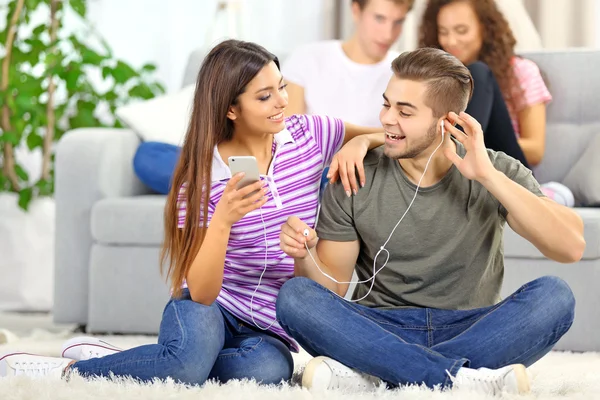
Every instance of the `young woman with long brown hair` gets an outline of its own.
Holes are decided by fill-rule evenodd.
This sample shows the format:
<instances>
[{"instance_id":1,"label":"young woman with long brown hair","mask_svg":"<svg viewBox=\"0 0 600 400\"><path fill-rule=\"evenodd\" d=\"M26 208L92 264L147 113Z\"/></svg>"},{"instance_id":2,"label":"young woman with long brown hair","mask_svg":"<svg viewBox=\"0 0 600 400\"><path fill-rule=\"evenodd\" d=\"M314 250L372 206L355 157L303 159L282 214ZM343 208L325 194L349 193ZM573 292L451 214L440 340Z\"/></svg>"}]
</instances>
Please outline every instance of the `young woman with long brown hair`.
<instances>
[{"instance_id":1,"label":"young woman with long brown hair","mask_svg":"<svg viewBox=\"0 0 600 400\"><path fill-rule=\"evenodd\" d=\"M169 378L188 384L203 384L208 378L224 382L232 379L252 379L264 383L276 383L290 378L293 370L291 352L299 349L298 343L281 328L275 315L275 303L280 287L294 275L294 261L279 248L280 228L290 215L300 215L314 227L316 220L322 171L343 144L354 138L337 159L342 178L355 177L357 168L361 176L362 160L368 149L383 144L384 135L373 128L361 128L331 117L299 115L284 117L287 95L277 58L258 44L228 39L214 47L205 59L198 76L191 120L165 208L165 238L162 256L171 284L172 298L165 307L157 343L123 351L93 338L76 338L65 344L62 359L15 353L0 357L0 375L42 375L59 377L74 370L83 376L129 376L142 381ZM239 174L232 177L227 161L230 156L255 156L262 176L260 181L238 190Z\"/></svg>"},{"instance_id":2,"label":"young woman with long brown hair","mask_svg":"<svg viewBox=\"0 0 600 400\"><path fill-rule=\"evenodd\" d=\"M515 54L516 40L510 27L494 0L428 0L420 29L419 46L440 48L455 56L469 68L475 83L474 95L466 111L482 124L487 147L503 152L517 159L530 169L540 163L544 154L546 130L546 106L553 99L535 62ZM541 186L545 194L564 205L572 206L574 202L573 196L568 188L558 182L549 182Z\"/></svg>"},{"instance_id":3,"label":"young woman with long brown hair","mask_svg":"<svg viewBox=\"0 0 600 400\"><path fill-rule=\"evenodd\" d=\"M532 160L523 150L517 138L515 127L511 122L511 98L512 88L519 85L514 79L510 61L514 54L513 48L515 41L506 21L492 0L475 1L465 0L432 0L427 2L419 32L419 46L440 48L455 56L469 68L475 83L474 95L466 111L482 124L487 147L507 153L529 167Z\"/></svg>"}]
</instances>

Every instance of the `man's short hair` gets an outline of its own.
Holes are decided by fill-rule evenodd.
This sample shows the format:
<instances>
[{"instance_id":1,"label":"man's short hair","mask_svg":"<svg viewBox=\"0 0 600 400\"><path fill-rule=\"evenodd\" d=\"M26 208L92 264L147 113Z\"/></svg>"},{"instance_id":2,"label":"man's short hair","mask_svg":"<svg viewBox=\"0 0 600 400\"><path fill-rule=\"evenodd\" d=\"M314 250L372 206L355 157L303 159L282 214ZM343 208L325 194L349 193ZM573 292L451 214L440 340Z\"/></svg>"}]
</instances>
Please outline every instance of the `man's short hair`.
<instances>
[{"instance_id":1,"label":"man's short hair","mask_svg":"<svg viewBox=\"0 0 600 400\"><path fill-rule=\"evenodd\" d=\"M414 4L414 0L388 0L393 2L398 5L408 5L409 12L412 8ZM362 11L370 0L351 0L351 3L357 3L359 6Z\"/></svg>"},{"instance_id":2,"label":"man's short hair","mask_svg":"<svg viewBox=\"0 0 600 400\"><path fill-rule=\"evenodd\" d=\"M458 113L465 110L473 92L473 79L467 67L455 57L442 50L434 48L421 48L416 50L402 53L392 62L392 69L397 78L423 82L427 83L427 89L425 93L425 104L432 109L435 118L439 118L451 111Z\"/></svg>"}]
</instances>

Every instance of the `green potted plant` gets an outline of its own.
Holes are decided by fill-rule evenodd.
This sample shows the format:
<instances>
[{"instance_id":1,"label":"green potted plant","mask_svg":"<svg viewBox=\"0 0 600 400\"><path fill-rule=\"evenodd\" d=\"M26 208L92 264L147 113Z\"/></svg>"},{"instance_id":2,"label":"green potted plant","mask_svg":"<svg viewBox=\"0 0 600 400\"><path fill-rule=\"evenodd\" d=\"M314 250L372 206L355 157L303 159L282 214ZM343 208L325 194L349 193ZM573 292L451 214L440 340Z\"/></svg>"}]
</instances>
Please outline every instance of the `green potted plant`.
<instances>
[{"instance_id":1,"label":"green potted plant","mask_svg":"<svg viewBox=\"0 0 600 400\"><path fill-rule=\"evenodd\" d=\"M25 271L29 268L37 269L31 277L37 282L45 282L43 288L36 288L36 292L50 292L52 287L54 219L54 205L52 197L54 189L54 145L67 130L83 127L121 127L120 123L114 116L115 110L131 100L148 99L166 91L153 75L156 68L152 63L136 68L114 57L109 46L95 31L92 23L86 19L87 0L10 0L0 14L6 13L6 24L0 35L0 231L2 260L0 264L0 273L4 275L0 282L0 310L3 297L10 297L16 286L7 276ZM65 14L69 9L82 19L85 29L74 33L65 28L63 24ZM39 171L28 170L21 160L38 157ZM39 24L32 23L35 11L36 18L46 14L46 20ZM37 299L37 303L48 303Z\"/></svg>"}]
</instances>

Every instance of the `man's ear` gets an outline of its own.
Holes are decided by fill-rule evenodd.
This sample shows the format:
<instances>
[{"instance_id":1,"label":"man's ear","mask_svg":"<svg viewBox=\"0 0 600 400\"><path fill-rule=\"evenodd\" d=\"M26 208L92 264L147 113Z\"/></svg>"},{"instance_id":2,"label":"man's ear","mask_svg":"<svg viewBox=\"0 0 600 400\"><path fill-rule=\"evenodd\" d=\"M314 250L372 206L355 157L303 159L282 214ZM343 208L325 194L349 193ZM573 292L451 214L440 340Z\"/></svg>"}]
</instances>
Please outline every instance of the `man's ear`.
<instances>
[{"instance_id":1,"label":"man's ear","mask_svg":"<svg viewBox=\"0 0 600 400\"><path fill-rule=\"evenodd\" d=\"M352 16L354 24L357 24L360 17L362 13L362 9L361 9L359 4L358 3L353 1L351 5L351 8Z\"/></svg>"},{"instance_id":2,"label":"man's ear","mask_svg":"<svg viewBox=\"0 0 600 400\"><path fill-rule=\"evenodd\" d=\"M436 129L438 135L441 135L443 131L444 132L445 132L445 128L443 126L444 122L447 118L447 115L444 115L438 119Z\"/></svg>"}]
</instances>

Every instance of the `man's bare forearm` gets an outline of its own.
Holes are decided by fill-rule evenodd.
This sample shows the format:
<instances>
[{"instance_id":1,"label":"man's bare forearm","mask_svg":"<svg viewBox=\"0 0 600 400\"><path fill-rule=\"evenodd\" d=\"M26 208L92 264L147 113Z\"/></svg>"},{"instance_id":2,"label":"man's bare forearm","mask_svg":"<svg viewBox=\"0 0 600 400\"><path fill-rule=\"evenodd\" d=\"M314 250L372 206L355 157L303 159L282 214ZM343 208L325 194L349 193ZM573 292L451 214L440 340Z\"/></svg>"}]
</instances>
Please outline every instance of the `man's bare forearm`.
<instances>
[{"instance_id":1,"label":"man's bare forearm","mask_svg":"<svg viewBox=\"0 0 600 400\"><path fill-rule=\"evenodd\" d=\"M330 276L333 276L330 269L321 261L316 250L315 246L310 252L314 259L314 260L308 255L302 259L297 258L295 261L294 270L295 276L301 276L306 277L335 292L340 294L340 285L326 276L319 270L315 264L315 260L317 262L321 270ZM345 289L347 291L347 284Z\"/></svg>"},{"instance_id":2,"label":"man's bare forearm","mask_svg":"<svg viewBox=\"0 0 600 400\"><path fill-rule=\"evenodd\" d=\"M513 229L539 249L545 256L558 262L568 263L578 261L582 256L585 246L585 241L583 237L583 223L580 216L570 209L539 197L509 178L501 172L495 171L480 182L505 207L509 214L509 223Z\"/></svg>"}]
</instances>

